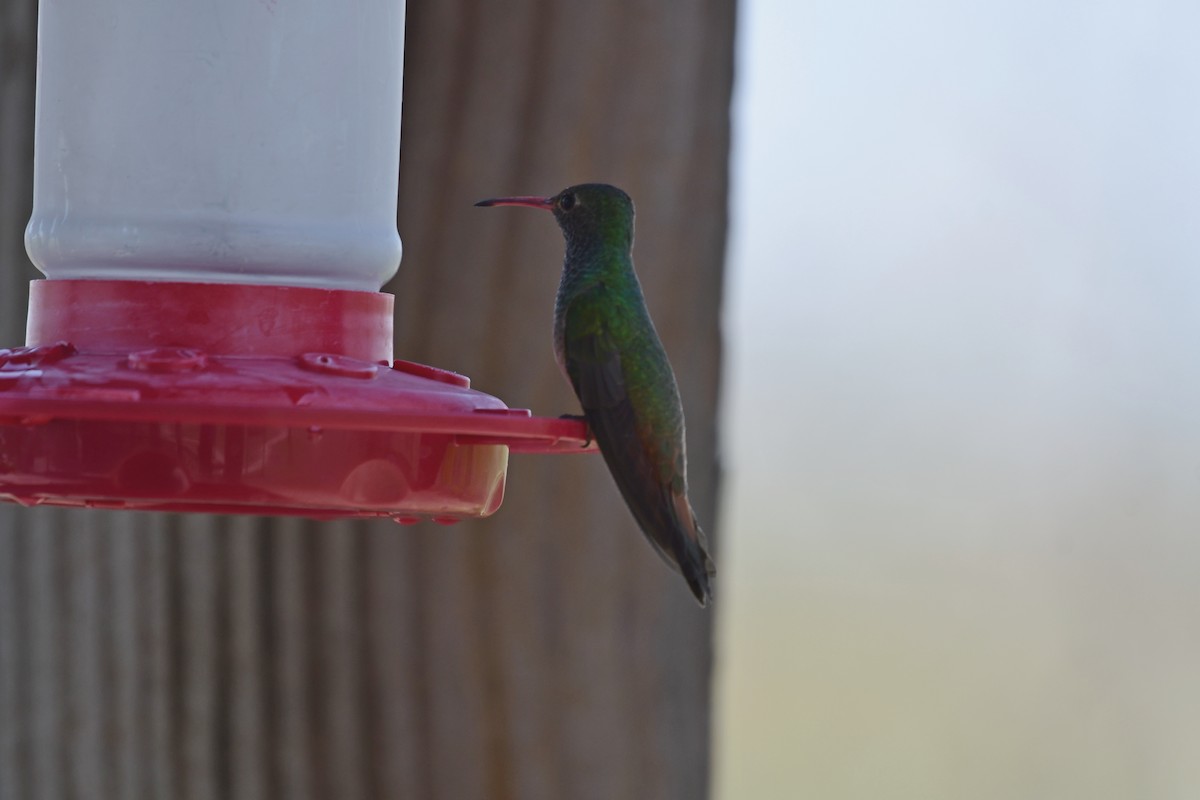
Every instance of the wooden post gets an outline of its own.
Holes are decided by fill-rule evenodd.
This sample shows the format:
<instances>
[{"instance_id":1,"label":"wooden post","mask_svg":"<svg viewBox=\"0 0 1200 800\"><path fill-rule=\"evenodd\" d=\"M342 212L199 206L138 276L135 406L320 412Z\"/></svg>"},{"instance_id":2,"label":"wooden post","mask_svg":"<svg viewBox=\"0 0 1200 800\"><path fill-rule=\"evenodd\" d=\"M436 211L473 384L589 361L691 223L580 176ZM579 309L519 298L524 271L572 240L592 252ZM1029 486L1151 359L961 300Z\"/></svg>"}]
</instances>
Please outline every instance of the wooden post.
<instances>
[{"instance_id":1,"label":"wooden post","mask_svg":"<svg viewBox=\"0 0 1200 800\"><path fill-rule=\"evenodd\" d=\"M513 457L506 502L495 518L448 527L37 509L0 505L0 798L565 798L703 798L708 792L712 613L696 608L681 580L661 565L636 531L598 456ZM638 203L637 261L652 312L678 373L688 415L693 501L716 540L716 416L720 358L718 323L724 239L734 2L585 4L415 0L409 4L399 227L407 250L397 280L397 355L462 371L482 390L547 416L576 409L550 352L550 315L563 245L554 224L540 215L486 213L470 205L482 197L506 193L550 193L571 182L602 179L626 188ZM27 282L35 273L24 258L20 235L30 210L35 22L34 0L12 0L0 16L0 346L21 343Z\"/></svg>"}]
</instances>

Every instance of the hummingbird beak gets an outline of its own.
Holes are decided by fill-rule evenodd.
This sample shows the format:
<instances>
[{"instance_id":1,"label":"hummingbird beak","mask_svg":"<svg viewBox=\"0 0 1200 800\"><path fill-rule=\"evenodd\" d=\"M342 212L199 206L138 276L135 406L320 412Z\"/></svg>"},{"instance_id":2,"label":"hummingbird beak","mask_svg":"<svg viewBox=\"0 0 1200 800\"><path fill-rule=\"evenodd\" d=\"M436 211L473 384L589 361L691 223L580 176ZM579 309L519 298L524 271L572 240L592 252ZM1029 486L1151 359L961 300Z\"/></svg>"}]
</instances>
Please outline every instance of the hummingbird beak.
<instances>
[{"instance_id":1,"label":"hummingbird beak","mask_svg":"<svg viewBox=\"0 0 1200 800\"><path fill-rule=\"evenodd\" d=\"M488 199L477 202L474 206L481 207L504 206L521 206L551 210L554 206L554 198L548 198L532 196L515 196L513 197L508 197Z\"/></svg>"}]
</instances>

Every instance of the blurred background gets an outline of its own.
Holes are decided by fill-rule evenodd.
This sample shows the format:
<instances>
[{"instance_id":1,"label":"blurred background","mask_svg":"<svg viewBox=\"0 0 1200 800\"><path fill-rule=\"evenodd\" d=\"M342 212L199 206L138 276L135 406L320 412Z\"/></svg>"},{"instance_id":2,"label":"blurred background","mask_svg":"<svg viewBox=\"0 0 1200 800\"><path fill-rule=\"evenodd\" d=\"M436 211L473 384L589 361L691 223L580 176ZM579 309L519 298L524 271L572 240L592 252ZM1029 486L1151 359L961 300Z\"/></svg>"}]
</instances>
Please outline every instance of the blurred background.
<instances>
[{"instance_id":1,"label":"blurred background","mask_svg":"<svg viewBox=\"0 0 1200 800\"><path fill-rule=\"evenodd\" d=\"M722 446L726 472L717 660L716 795L720 798L1191 798L1200 790L1200 377L1195 358L1200 328L1200 6L1181 2L888 3L745 0L739 3L731 242L724 319L727 349Z\"/></svg>"}]
</instances>

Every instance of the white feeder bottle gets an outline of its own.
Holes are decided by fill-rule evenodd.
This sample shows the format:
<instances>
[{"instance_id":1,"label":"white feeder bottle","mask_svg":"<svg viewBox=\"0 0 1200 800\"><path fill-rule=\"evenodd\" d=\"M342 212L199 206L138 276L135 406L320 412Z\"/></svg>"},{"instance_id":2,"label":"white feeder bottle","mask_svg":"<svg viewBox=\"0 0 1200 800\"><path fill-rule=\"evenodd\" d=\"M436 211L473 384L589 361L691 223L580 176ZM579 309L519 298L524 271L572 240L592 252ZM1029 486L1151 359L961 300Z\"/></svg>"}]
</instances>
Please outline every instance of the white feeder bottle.
<instances>
[{"instance_id":1,"label":"white feeder bottle","mask_svg":"<svg viewBox=\"0 0 1200 800\"><path fill-rule=\"evenodd\" d=\"M225 0L201 3L163 3L156 0L103 0L85 3L40 3L34 202L25 242L33 263L50 279L117 279L270 284L376 291L397 271L401 249L395 223L400 138L404 0L379 0L355 4Z\"/></svg>"}]
</instances>

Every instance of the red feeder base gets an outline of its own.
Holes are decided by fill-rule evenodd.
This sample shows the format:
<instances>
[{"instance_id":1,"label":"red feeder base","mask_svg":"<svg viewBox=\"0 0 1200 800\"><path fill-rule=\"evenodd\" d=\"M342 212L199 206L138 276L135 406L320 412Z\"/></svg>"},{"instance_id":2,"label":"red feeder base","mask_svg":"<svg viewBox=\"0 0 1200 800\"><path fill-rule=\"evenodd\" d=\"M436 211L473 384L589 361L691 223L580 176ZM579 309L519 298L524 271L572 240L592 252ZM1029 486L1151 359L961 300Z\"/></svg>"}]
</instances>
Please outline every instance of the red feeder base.
<instances>
[{"instance_id":1,"label":"red feeder base","mask_svg":"<svg viewBox=\"0 0 1200 800\"><path fill-rule=\"evenodd\" d=\"M392 359L392 297L386 294L289 287L120 281L37 281L32 284L26 347L0 351L0 499L19 503L222 513L287 514L320 517L392 517L404 523L430 518L443 522L492 514L502 503L508 452L585 452L585 426L575 421L532 417L528 410L507 408L499 399L470 389L467 377L432 367Z\"/></svg>"}]
</instances>

